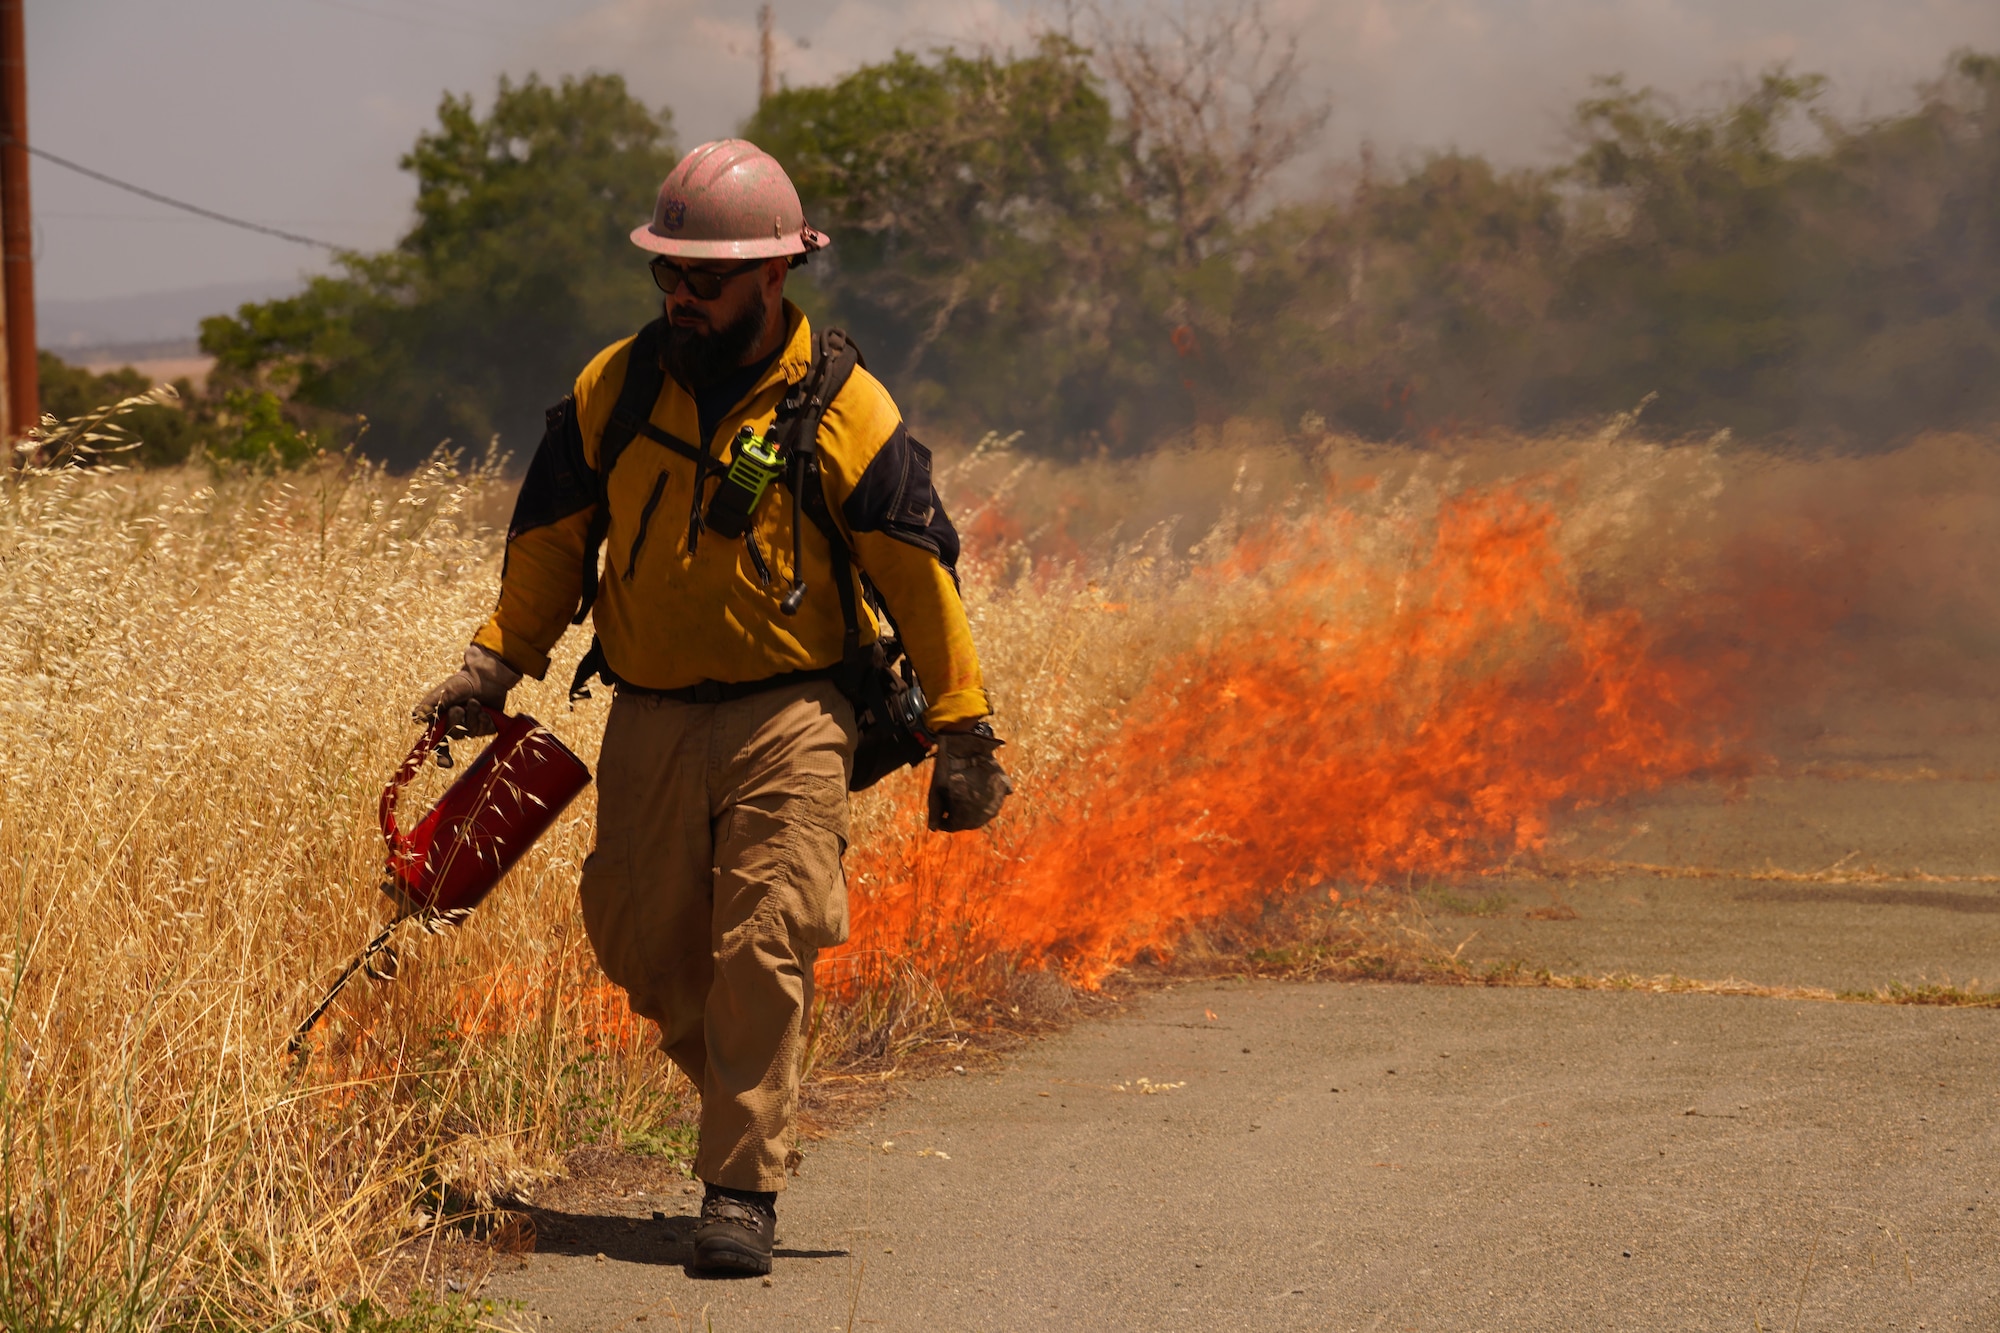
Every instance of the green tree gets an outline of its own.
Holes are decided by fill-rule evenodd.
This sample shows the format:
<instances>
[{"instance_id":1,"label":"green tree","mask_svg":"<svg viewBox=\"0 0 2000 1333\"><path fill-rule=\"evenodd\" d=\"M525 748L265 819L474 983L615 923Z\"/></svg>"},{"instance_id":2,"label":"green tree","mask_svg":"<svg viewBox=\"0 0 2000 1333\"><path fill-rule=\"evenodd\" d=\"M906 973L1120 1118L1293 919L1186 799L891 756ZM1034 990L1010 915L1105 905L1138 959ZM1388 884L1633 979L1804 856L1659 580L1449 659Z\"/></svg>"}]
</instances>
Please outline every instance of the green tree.
<instances>
[{"instance_id":1,"label":"green tree","mask_svg":"<svg viewBox=\"0 0 2000 1333\"><path fill-rule=\"evenodd\" d=\"M1599 220L1575 236L1526 418L1530 425L1579 411L1605 411L1658 391L1657 418L1676 428L1726 426L1753 437L1803 428L1867 445L1922 430L1990 418L2000 410L2000 61L1961 55L1914 111L1853 127L1813 114L1818 142L1788 149L1784 131L1810 110L1825 81L1773 72L1739 103L1708 114L1677 115L1656 96L1612 81L1578 112L1588 142L1571 173Z\"/></svg>"},{"instance_id":2,"label":"green tree","mask_svg":"<svg viewBox=\"0 0 2000 1333\"><path fill-rule=\"evenodd\" d=\"M1081 47L1051 36L1030 55L1014 58L941 52L928 61L904 52L823 87L784 90L764 102L743 131L787 166L813 219L834 236L834 246L808 270L818 304L851 330L912 411L968 427L991 423L1025 427L1048 439L1079 435L1101 426L1121 388L1133 391L1133 367L1120 361L1131 323L1146 321L1142 258L1151 247L1145 218L1130 206L1112 109Z\"/></svg>"},{"instance_id":3,"label":"green tree","mask_svg":"<svg viewBox=\"0 0 2000 1333\"><path fill-rule=\"evenodd\" d=\"M1297 153L1325 119L1319 108L1293 109L1299 74L1295 43L1273 35L1254 5L1154 26L1101 24L1091 49L1064 35L1046 34L1026 55L900 54L823 87L787 90L765 101L744 131L790 169L813 216L835 234L835 246L812 270L827 315L851 327L913 413L972 432L996 426L1024 428L1038 449L1143 448L1240 399L1227 307L1240 286L1241 237L1253 226L1271 176Z\"/></svg>"},{"instance_id":4,"label":"green tree","mask_svg":"<svg viewBox=\"0 0 2000 1333\"><path fill-rule=\"evenodd\" d=\"M63 361L59 356L44 349L38 353L38 372L42 412L63 422L131 397L138 396L153 386L153 380L129 366L98 373ZM149 466L182 462L204 435L201 424L186 406L196 397L191 383L184 378L175 384L184 406L147 406L132 410L120 422L141 445L128 459Z\"/></svg>"},{"instance_id":5,"label":"green tree","mask_svg":"<svg viewBox=\"0 0 2000 1333\"><path fill-rule=\"evenodd\" d=\"M1250 7L1100 30L1091 48L1051 35L1023 54L901 53L821 87L788 89L764 101L743 132L784 162L834 246L795 276L793 292L812 314L849 327L919 427L1022 428L1040 450L1146 449L1203 421L1247 413L1292 422L1315 414L1362 436L1416 438L1465 426L1529 428L1622 410L1657 392L1648 420L1680 431L1724 426L1751 437L1802 431L1863 445L2000 416L2000 59L1961 54L1904 114L1847 125L1817 109L1823 80L1774 70L1731 104L1690 111L1611 79L1576 110L1579 155L1562 171L1507 172L1459 153L1362 170L1352 190L1284 200L1268 187L1325 117L1297 100L1297 50ZM418 182L416 223L392 251L353 257L295 298L251 306L204 329L219 368L195 426L249 434L249 453L267 460L370 418L364 449L409 465L447 437L475 447L497 432L523 450L579 364L658 308L627 235L675 157L669 121L604 77L507 84L482 118L467 97L449 97L403 164Z\"/></svg>"},{"instance_id":6,"label":"green tree","mask_svg":"<svg viewBox=\"0 0 2000 1333\"><path fill-rule=\"evenodd\" d=\"M1537 353L1566 235L1561 202L1544 172L1500 173L1480 157L1445 153L1384 181L1366 175L1347 201L1302 203L1280 208L1243 238L1232 270L1241 276L1229 302L1230 360L1239 367L1237 404L1291 422L1311 411L1346 431L1374 438L1417 437L1448 427L1513 422Z\"/></svg>"},{"instance_id":7,"label":"green tree","mask_svg":"<svg viewBox=\"0 0 2000 1333\"><path fill-rule=\"evenodd\" d=\"M1679 116L1651 90L1632 90L1616 79L1602 81L1600 95L1579 106L1576 121L1587 143L1570 173L1599 211L1598 236L1583 231L1559 302L1571 335L1543 370L1532 415L1553 416L1578 399L1596 411L1658 391L1657 417L1678 427L1729 423L1761 434L1796 416L1798 383L1791 371L1801 335L1800 302L1838 259L1800 232L1798 203L1825 168L1819 154L1783 152L1779 136L1823 92L1824 80L1773 73L1740 103L1713 113Z\"/></svg>"},{"instance_id":8,"label":"green tree","mask_svg":"<svg viewBox=\"0 0 2000 1333\"><path fill-rule=\"evenodd\" d=\"M1916 110L1852 129L1833 127L1828 158L1833 187L1806 207L1802 227L1843 258L1821 287L1800 368L1805 402L1802 418L1813 425L1835 424L1861 441L1890 439L1917 429L1954 427L2000 420L2000 57L1965 53L1953 59L1944 77L1925 88Z\"/></svg>"},{"instance_id":9,"label":"green tree","mask_svg":"<svg viewBox=\"0 0 2000 1333\"><path fill-rule=\"evenodd\" d=\"M279 390L297 422L328 435L346 419L367 417L366 450L399 466L411 466L446 438L476 448L496 434L519 451L531 447L540 430L542 409L562 395L581 366L605 344L635 330L657 312L657 298L627 233L649 215L657 186L677 158L670 113L649 111L615 75L590 75L549 85L532 76L517 85L503 77L490 111L480 117L469 95L443 98L435 127L400 162L417 183L416 222L391 251L342 257L339 275L316 279L297 297L242 307L237 315L204 321L202 347L217 358L217 384L223 392L253 387Z\"/></svg>"}]
</instances>

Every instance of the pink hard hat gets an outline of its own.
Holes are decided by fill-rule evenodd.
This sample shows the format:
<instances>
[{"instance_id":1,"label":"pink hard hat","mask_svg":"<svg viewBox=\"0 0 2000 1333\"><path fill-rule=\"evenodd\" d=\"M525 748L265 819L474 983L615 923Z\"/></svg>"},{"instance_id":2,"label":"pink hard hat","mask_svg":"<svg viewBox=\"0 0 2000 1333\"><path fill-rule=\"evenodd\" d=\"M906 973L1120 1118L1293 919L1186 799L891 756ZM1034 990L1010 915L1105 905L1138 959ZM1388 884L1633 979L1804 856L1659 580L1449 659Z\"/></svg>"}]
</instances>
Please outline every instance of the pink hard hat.
<instances>
[{"instance_id":1,"label":"pink hard hat","mask_svg":"<svg viewBox=\"0 0 2000 1333\"><path fill-rule=\"evenodd\" d=\"M669 256L692 259L751 259L808 253L831 244L827 236L807 226L797 191L776 159L745 140L727 139L708 142L692 150L663 181L650 223L633 230L631 240L643 249Z\"/></svg>"}]
</instances>

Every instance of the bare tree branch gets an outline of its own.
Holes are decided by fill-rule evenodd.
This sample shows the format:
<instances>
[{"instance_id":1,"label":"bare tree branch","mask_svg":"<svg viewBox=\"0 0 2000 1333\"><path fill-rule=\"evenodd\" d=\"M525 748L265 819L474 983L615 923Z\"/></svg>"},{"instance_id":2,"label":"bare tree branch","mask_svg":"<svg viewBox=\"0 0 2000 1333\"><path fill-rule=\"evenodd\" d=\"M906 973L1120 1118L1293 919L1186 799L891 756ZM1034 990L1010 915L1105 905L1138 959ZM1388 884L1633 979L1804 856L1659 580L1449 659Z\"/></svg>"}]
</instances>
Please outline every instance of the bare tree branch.
<instances>
[{"instance_id":1,"label":"bare tree branch","mask_svg":"<svg viewBox=\"0 0 2000 1333\"><path fill-rule=\"evenodd\" d=\"M1155 18L1114 17L1096 2L1089 6L1097 65L1119 99L1128 130L1128 144L1146 194L1163 202L1180 264L1197 265L1232 224L1247 217L1278 170L1297 156L1329 119L1330 108L1323 100L1300 104L1299 35L1273 31L1259 2L1238 8L1212 3L1185 3L1177 13Z\"/></svg>"}]
</instances>

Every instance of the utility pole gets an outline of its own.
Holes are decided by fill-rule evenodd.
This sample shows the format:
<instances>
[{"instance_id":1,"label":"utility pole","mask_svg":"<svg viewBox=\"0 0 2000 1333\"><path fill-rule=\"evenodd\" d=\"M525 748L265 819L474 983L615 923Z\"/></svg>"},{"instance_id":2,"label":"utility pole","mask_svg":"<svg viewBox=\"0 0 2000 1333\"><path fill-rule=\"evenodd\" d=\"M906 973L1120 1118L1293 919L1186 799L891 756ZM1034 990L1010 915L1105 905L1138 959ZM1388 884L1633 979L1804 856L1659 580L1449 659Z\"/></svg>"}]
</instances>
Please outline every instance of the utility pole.
<instances>
[{"instance_id":1,"label":"utility pole","mask_svg":"<svg viewBox=\"0 0 2000 1333\"><path fill-rule=\"evenodd\" d=\"M5 404L4 433L8 444L20 439L40 421L34 285L34 237L30 205L24 0L0 0L0 136L0 234L0 284L4 285Z\"/></svg>"},{"instance_id":2,"label":"utility pole","mask_svg":"<svg viewBox=\"0 0 2000 1333\"><path fill-rule=\"evenodd\" d=\"M769 100L776 90L775 79L775 38L774 19L771 5L764 2L759 11L759 106ZM11 0L13 4L20 0Z\"/></svg>"}]
</instances>

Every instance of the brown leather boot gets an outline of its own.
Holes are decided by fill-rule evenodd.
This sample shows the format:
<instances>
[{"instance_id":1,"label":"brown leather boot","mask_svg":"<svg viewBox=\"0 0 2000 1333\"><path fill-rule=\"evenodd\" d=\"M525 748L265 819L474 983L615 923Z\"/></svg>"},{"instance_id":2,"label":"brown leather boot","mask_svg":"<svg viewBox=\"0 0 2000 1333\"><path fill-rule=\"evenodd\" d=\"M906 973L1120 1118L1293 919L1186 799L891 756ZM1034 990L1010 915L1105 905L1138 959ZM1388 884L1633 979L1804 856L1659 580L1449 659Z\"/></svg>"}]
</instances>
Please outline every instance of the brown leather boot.
<instances>
[{"instance_id":1,"label":"brown leather boot","mask_svg":"<svg viewBox=\"0 0 2000 1333\"><path fill-rule=\"evenodd\" d=\"M771 1271L775 1223L775 1194L732 1190L708 1184L700 1215L701 1224L693 1234L693 1269L711 1275L763 1276Z\"/></svg>"}]
</instances>

